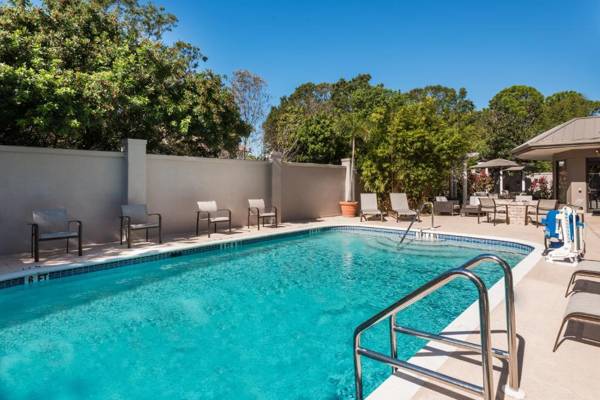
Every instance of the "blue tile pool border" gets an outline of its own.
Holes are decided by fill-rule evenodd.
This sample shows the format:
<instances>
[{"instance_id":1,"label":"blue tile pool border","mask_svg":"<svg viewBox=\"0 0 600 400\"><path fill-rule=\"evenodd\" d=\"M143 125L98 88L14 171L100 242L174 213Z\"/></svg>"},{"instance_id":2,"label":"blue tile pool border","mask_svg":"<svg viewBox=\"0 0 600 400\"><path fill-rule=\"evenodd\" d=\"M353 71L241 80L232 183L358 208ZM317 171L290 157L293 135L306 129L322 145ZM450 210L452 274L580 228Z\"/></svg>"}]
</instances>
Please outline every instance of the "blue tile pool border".
<instances>
[{"instance_id":1,"label":"blue tile pool border","mask_svg":"<svg viewBox=\"0 0 600 400\"><path fill-rule=\"evenodd\" d=\"M310 228L289 232L275 233L270 235L232 240L219 243L203 244L193 247L177 250L172 250L144 256L138 256L110 261L75 266L71 268L64 268L54 271L37 271L33 269L23 271L24 276L7 278L3 280L0 276L0 290L12 287L26 285L31 283L108 270L121 267L170 258L216 251L223 251L238 248L242 246L279 240L292 237L303 237L325 232L363 232L398 237L406 230L377 227L346 225L336 225ZM526 244L505 240L473 237L435 232L438 241L444 241L461 244L469 244L484 245L488 251L498 250L523 252L525 255L533 251L534 247ZM410 238L416 237L416 231L409 231L406 236Z\"/></svg>"}]
</instances>

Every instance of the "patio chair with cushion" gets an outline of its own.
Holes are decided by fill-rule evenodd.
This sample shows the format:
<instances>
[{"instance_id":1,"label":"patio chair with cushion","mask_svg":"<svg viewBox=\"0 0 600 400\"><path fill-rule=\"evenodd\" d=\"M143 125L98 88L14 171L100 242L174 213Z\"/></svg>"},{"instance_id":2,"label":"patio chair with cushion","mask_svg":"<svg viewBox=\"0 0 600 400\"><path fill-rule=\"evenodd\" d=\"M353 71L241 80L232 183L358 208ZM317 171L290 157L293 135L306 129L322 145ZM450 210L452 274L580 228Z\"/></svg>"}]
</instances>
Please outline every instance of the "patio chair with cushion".
<instances>
[{"instance_id":1,"label":"patio chair with cushion","mask_svg":"<svg viewBox=\"0 0 600 400\"><path fill-rule=\"evenodd\" d=\"M231 210L227 209L219 209L217 205L216 201L198 201L197 203L198 209L196 219L196 236L199 236L199 224L201 219L206 220L207 222L207 231L209 239L210 237L212 223L214 226L214 232L216 233L218 223L228 223L229 232L231 233ZM205 216L207 218L201 218L201 216Z\"/></svg>"},{"instance_id":2,"label":"patio chair with cushion","mask_svg":"<svg viewBox=\"0 0 600 400\"><path fill-rule=\"evenodd\" d=\"M449 200L444 196L436 196L434 203L434 213L436 214L447 213L451 215L460 214L460 206L458 201L454 200Z\"/></svg>"},{"instance_id":3,"label":"patio chair with cushion","mask_svg":"<svg viewBox=\"0 0 600 400\"><path fill-rule=\"evenodd\" d=\"M396 214L396 222L399 222L399 218L402 216L406 216L411 218L414 220L419 220L419 212L410 208L408 202L406 193L390 193L390 198L392 211Z\"/></svg>"},{"instance_id":4,"label":"patio chair with cushion","mask_svg":"<svg viewBox=\"0 0 600 400\"><path fill-rule=\"evenodd\" d=\"M491 198L483 197L478 200L480 200L481 208L481 212L484 212L486 214L486 218L488 223L490 222L490 214L494 215L493 216L493 225L496 226L496 218L498 214L504 214L505 220L508 225L510 223L509 218L508 209L508 205L498 205L495 199Z\"/></svg>"},{"instance_id":5,"label":"patio chair with cushion","mask_svg":"<svg viewBox=\"0 0 600 400\"><path fill-rule=\"evenodd\" d=\"M258 230L260 230L260 226L261 218L263 223L263 228L265 225L265 219L269 219L274 220L274 227L277 228L278 220L278 211L277 207L273 206L268 210L265 205L264 199L249 199L248 202L249 206L248 211L248 228L250 228L250 222L251 216L256 216L257 222Z\"/></svg>"},{"instance_id":6,"label":"patio chair with cushion","mask_svg":"<svg viewBox=\"0 0 600 400\"><path fill-rule=\"evenodd\" d=\"M556 209L558 205L558 201L550 199L542 199L537 202L537 205L531 206L527 206L526 213L526 219L531 218L533 221L533 216L535 216L535 220L536 226L540 226L540 216L547 216L548 211Z\"/></svg>"},{"instance_id":7,"label":"patio chair with cushion","mask_svg":"<svg viewBox=\"0 0 600 400\"><path fill-rule=\"evenodd\" d=\"M481 204L478 196L470 196L469 203L469 204L463 206L461 211L463 216L471 215L472 214L477 214L477 219L479 225L480 223L480 218L484 213L481 209Z\"/></svg>"},{"instance_id":8,"label":"patio chair with cushion","mask_svg":"<svg viewBox=\"0 0 600 400\"><path fill-rule=\"evenodd\" d=\"M42 209L34 210L32 214L33 220L30 224L31 226L31 256L34 258L35 262L39 262L39 242L43 241L62 240L66 240L66 251L69 252L69 239L78 238L78 255L82 257L82 222L74 219L69 219L66 208L57 208L55 209ZM77 230L72 230L73 224L77 224Z\"/></svg>"},{"instance_id":9,"label":"patio chair with cushion","mask_svg":"<svg viewBox=\"0 0 600 400\"><path fill-rule=\"evenodd\" d=\"M360 204L361 208L360 213L360 223L364 218L365 222L369 216L380 216L380 220L383 221L383 215L382 211L378 208L377 199L376 193L361 193L360 196L361 201Z\"/></svg>"},{"instance_id":10,"label":"patio chair with cushion","mask_svg":"<svg viewBox=\"0 0 600 400\"><path fill-rule=\"evenodd\" d=\"M141 230L145 230L146 234L146 241L148 241L149 229L158 229L158 242L162 244L162 216L158 213L148 213L146 204L130 204L121 206L120 227L120 243L123 244L123 236L126 235L127 247L131 248L131 235L132 231ZM156 217L155 221L151 222L148 217Z\"/></svg>"}]
</instances>

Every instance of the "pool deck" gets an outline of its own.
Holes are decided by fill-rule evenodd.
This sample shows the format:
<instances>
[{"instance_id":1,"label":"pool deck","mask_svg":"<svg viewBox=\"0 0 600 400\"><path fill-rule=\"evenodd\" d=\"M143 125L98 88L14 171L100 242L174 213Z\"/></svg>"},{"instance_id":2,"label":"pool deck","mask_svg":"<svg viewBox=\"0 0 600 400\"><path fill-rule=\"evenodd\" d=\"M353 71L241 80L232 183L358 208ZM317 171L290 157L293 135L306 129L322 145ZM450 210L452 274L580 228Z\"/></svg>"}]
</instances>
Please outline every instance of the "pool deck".
<instances>
[{"instance_id":1,"label":"pool deck","mask_svg":"<svg viewBox=\"0 0 600 400\"><path fill-rule=\"evenodd\" d=\"M598 368L600 357L600 329L578 324L570 325L568 331L573 340L565 340L555 354L551 351L567 301L564 297L565 288L573 268L568 266L552 264L540 260L518 283L515 288L517 327L519 338L519 361L522 366L521 385L528 399L600 399L600 372ZM0 276L26 270L35 271L39 268L55 268L74 263L98 261L107 261L118 258L150 254L158 250L176 250L193 245L227 239L243 238L267 233L282 232L303 227L313 227L339 223L359 224L358 219L332 217L314 221L286 223L279 228L266 227L262 230L238 228L231 233L214 233L209 240L205 234L198 237L182 235L166 235L163 245L143 241L135 242L131 250L117 243L101 244L85 244L83 257L77 257L74 252L68 255L61 251L41 251L39 263L34 263L28 254L0 256ZM488 236L539 243L543 243L542 229L534 226L478 223L474 217L436 216L435 223L438 231ZM438 386L422 385L415 379L413 384L404 378L392 377L368 398L372 400L403 399L467 399L474 398L464 394L446 390ZM450 358L443 358L432 345L417 355L429 361L440 357L441 366L439 371L476 384L481 384L481 370L478 356L465 351L453 352ZM586 216L586 258L600 260L600 217ZM497 400L507 398L499 388L506 380L506 371L502 364L497 362L494 380ZM504 304L500 304L492 310L492 330L504 330ZM381 226L408 227L408 222L396 223L394 219L388 218L386 222L370 221L368 225ZM500 333L493 333L493 342L496 347L505 348L504 336ZM586 281L586 290L600 293L600 283ZM429 228L431 219L424 217L422 222L415 224L414 228ZM478 342L478 336L475 330L469 339Z\"/></svg>"}]
</instances>

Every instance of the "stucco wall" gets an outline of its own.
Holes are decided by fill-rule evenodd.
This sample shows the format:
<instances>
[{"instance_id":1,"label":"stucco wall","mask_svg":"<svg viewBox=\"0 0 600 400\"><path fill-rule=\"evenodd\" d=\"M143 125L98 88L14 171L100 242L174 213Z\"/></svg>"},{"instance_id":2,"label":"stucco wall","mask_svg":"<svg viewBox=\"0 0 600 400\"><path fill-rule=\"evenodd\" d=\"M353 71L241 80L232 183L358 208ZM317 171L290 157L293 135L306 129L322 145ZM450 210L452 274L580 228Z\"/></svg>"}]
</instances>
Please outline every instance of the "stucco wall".
<instances>
[{"instance_id":1,"label":"stucco wall","mask_svg":"<svg viewBox=\"0 0 600 400\"><path fill-rule=\"evenodd\" d=\"M220 208L232 209L232 226L237 227L247 225L247 199L252 198L263 198L267 205L276 204L280 210L280 221L314 218L339 214L338 201L343 200L345 185L345 167L328 165L287 163L279 161L250 161L157 155L145 155L143 141L128 140L125 149L135 147L135 156L127 157L127 153L31 148L0 145L0 254L28 251L30 243L30 229L25 223L31 220L32 209L66 207L72 217L82 220L84 243L118 241L120 206L129 202L146 202L150 212L162 213L164 234L188 234L195 231L196 201L216 200ZM41 243L41 249L64 247L63 241Z\"/></svg>"},{"instance_id":2,"label":"stucco wall","mask_svg":"<svg viewBox=\"0 0 600 400\"><path fill-rule=\"evenodd\" d=\"M311 219L328 216L339 215L339 201L344 200L346 167L341 166L313 164L287 163L283 162L282 167L282 216L284 221Z\"/></svg>"},{"instance_id":3,"label":"stucco wall","mask_svg":"<svg viewBox=\"0 0 600 400\"><path fill-rule=\"evenodd\" d=\"M587 149L585 150L576 150L560 153L554 156L553 163L553 168L555 168L555 161L561 160L565 160L566 164L568 185L567 192L567 203L578 205L585 207L586 212L588 208L587 195L586 158L597 158L598 154L592 149Z\"/></svg>"},{"instance_id":4,"label":"stucco wall","mask_svg":"<svg viewBox=\"0 0 600 400\"><path fill-rule=\"evenodd\" d=\"M25 224L32 219L32 210L38 208L48 208L65 207L71 216L84 221L83 236L86 241L103 242L118 239L119 207L124 196L125 184L125 165L123 153L114 152L81 151L10 146L0 146L0 254L29 250L30 227ZM58 242L46 242L41 244L41 249L65 245Z\"/></svg>"},{"instance_id":5,"label":"stucco wall","mask_svg":"<svg viewBox=\"0 0 600 400\"><path fill-rule=\"evenodd\" d=\"M232 225L237 226L246 226L248 202L248 198L264 198L268 204L270 200L271 180L270 163L265 161L249 161L156 155L148 155L146 160L147 168L147 201L150 212L160 212L163 217L164 228L166 233L194 232L197 206L196 201L215 200L220 208L228 208L232 210Z\"/></svg>"}]
</instances>

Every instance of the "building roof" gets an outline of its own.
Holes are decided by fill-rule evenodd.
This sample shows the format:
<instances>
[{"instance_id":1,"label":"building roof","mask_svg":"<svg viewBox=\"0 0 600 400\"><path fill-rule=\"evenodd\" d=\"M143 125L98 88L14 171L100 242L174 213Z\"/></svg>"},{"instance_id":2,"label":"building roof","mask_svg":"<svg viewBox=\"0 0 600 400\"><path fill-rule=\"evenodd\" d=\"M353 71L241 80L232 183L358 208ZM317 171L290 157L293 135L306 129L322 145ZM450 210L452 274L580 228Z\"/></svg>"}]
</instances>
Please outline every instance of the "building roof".
<instances>
[{"instance_id":1,"label":"building roof","mask_svg":"<svg viewBox=\"0 0 600 400\"><path fill-rule=\"evenodd\" d=\"M539 160L550 159L555 154L570 150L577 149L596 148L600 146L600 116L592 116L588 117L575 118L562 124L550 129L531 139L525 143L513 149L512 153L517 157L521 159Z\"/></svg>"}]
</instances>

